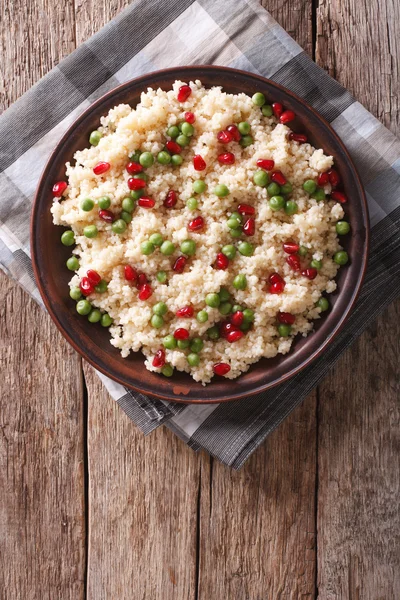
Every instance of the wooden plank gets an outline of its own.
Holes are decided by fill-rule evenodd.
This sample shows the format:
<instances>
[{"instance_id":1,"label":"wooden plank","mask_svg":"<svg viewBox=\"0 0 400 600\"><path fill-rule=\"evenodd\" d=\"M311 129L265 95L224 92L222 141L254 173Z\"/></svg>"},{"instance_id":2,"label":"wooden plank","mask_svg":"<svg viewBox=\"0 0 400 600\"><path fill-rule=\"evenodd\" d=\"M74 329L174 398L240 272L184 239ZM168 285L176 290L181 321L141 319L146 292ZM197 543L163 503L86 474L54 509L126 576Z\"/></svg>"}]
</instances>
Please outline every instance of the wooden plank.
<instances>
[{"instance_id":1,"label":"wooden plank","mask_svg":"<svg viewBox=\"0 0 400 600\"><path fill-rule=\"evenodd\" d=\"M398 373L400 326L400 302L397 302L374 324L344 356L320 387L318 465L319 478L318 499L318 588L321 599L345 598L369 600L400 598L399 514L399 409L400 385ZM317 59L370 110L395 133L399 133L399 47L394 28L399 21L400 7L395 0L353 2L349 0L326 0L320 4L318 11Z\"/></svg>"}]
</instances>

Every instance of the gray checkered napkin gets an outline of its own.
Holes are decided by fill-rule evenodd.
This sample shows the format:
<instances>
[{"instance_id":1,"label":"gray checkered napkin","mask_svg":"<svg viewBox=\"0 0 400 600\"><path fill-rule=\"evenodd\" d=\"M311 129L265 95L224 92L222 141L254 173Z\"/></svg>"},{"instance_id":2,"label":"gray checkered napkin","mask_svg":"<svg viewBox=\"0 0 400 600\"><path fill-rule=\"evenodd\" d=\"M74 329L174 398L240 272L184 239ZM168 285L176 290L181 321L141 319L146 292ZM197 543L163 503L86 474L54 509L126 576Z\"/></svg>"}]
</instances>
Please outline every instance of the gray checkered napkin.
<instances>
[{"instance_id":1,"label":"gray checkered napkin","mask_svg":"<svg viewBox=\"0 0 400 600\"><path fill-rule=\"evenodd\" d=\"M187 406L166 403L136 394L101 376L111 395L146 434L164 423L196 450L202 448L227 465L239 468L263 440L320 381L342 353L366 327L400 293L400 142L344 89L313 62L291 38L255 0L196 0L138 0L55 68L0 117L0 259L3 270L17 281L40 303L40 299L33 277L29 254L29 225L30 209L37 182L47 158L61 136L79 114L97 98L117 85L137 76L173 65L204 64L215 63L254 72L282 84L303 98L328 120L347 146L362 177L369 203L372 232L371 260L362 293L343 333L313 365L279 387L242 401L219 405ZM180 31L191 31L190 35L182 37Z\"/></svg>"}]
</instances>

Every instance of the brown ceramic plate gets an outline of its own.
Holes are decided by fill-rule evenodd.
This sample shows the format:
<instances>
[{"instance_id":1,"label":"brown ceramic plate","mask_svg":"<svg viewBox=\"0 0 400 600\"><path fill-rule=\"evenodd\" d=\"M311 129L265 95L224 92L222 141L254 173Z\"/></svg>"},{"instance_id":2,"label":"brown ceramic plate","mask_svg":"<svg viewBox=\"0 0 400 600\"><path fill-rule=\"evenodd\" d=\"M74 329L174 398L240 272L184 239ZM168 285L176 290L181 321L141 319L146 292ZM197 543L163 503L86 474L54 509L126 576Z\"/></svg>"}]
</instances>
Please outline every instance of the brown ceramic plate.
<instances>
[{"instance_id":1,"label":"brown ceramic plate","mask_svg":"<svg viewBox=\"0 0 400 600\"><path fill-rule=\"evenodd\" d=\"M101 98L82 114L61 139L43 172L34 202L31 225L31 247L34 270L39 288L47 309L61 332L77 351L97 369L123 385L146 394L169 400L194 403L221 402L242 398L265 390L293 376L321 354L343 325L358 295L366 267L368 248L368 214L365 196L360 180L352 161L343 144L328 123L299 98L284 88L266 79L246 72L215 66L195 66L169 69L148 74L118 87ZM333 156L344 183L344 189L350 200L344 207L352 228L352 234L345 237L344 245L351 258L349 265L340 269L337 279L338 287L336 292L330 295L331 310L315 323L315 331L306 338L296 339L289 354L261 360L235 381L217 377L205 387L193 381L189 374L176 372L172 378L166 378L146 370L142 353L138 352L125 359L110 343L108 330L91 324L76 313L74 301L68 295L68 284L71 274L64 266L71 251L60 244L61 228L53 225L50 210L52 199L51 189L54 182L65 178L65 163L71 159L75 151L87 147L89 133L97 127L101 116L120 103L128 103L134 106L139 102L141 92L148 87L170 89L176 78L187 82L199 78L205 86L222 85L225 91L232 93L244 92L251 95L256 91L262 91L269 101L278 101L297 114L295 130L307 133L310 142Z\"/></svg>"}]
</instances>

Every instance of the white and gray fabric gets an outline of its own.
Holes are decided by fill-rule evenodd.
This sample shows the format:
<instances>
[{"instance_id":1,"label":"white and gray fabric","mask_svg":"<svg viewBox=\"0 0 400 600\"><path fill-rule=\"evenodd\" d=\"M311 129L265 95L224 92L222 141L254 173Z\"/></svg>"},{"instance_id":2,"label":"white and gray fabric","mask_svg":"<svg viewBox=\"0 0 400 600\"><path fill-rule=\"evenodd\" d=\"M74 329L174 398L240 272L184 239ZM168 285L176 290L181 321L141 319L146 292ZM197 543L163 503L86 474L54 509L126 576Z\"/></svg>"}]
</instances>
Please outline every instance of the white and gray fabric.
<instances>
[{"instance_id":1,"label":"white and gray fabric","mask_svg":"<svg viewBox=\"0 0 400 600\"><path fill-rule=\"evenodd\" d=\"M151 71L173 66L195 64L219 64L260 74L285 86L303 98L328 120L344 142L355 162L366 190L369 205L372 233L371 256L365 283L355 309L342 332L319 359L287 383L259 395L227 404L198 406L171 404L130 391L100 375L111 395L146 434L164 423L196 450L203 448L225 464L239 468L265 438L321 380L343 352L384 308L400 294L400 142L343 88L312 61L293 40L255 0L152 0L138 0L50 72L0 117L0 260L2 269L17 281L40 303L31 267L29 244L29 220L32 201L39 177L52 150L68 127L96 99L119 84Z\"/></svg>"}]
</instances>

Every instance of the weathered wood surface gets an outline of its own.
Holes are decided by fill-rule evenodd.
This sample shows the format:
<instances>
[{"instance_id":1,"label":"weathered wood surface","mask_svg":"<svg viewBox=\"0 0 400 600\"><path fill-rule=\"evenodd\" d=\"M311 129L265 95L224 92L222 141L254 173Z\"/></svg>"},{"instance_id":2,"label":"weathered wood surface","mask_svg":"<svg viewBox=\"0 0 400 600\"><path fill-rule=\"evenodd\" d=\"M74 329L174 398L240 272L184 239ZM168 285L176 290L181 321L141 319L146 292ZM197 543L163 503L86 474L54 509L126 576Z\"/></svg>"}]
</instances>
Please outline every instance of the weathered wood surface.
<instances>
[{"instance_id":1,"label":"weathered wood surface","mask_svg":"<svg viewBox=\"0 0 400 600\"><path fill-rule=\"evenodd\" d=\"M344 357L318 390L277 429L238 474L232 472L204 454L195 455L167 430L159 430L146 439L109 397L90 366L85 366L86 390L80 360L68 347L49 320L22 291L0 275L2 367L7 376L2 379L0 463L0 596L7 599L76 598L131 600L205 599L259 600L269 598L376 599L389 600L400 597L398 551L398 408L399 304L392 306ZM325 0L316 8L312 0L262 2L297 41L388 126L398 132L398 87L399 51L395 34L400 14L396 0L365 2ZM6 0L0 5L1 67L5 85L0 86L1 108L5 108L51 67L115 15L129 1L83 0L52 3L47 0Z\"/></svg>"}]
</instances>

